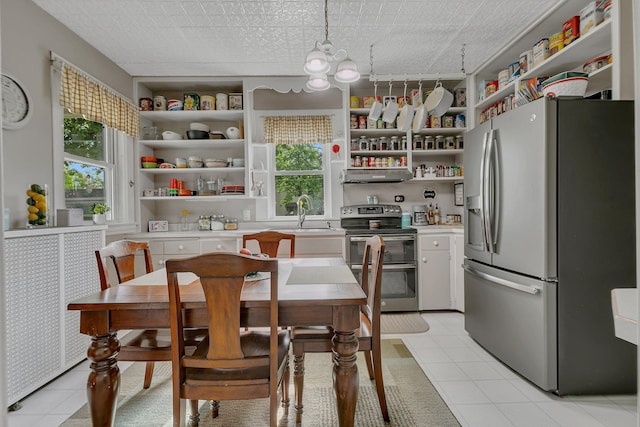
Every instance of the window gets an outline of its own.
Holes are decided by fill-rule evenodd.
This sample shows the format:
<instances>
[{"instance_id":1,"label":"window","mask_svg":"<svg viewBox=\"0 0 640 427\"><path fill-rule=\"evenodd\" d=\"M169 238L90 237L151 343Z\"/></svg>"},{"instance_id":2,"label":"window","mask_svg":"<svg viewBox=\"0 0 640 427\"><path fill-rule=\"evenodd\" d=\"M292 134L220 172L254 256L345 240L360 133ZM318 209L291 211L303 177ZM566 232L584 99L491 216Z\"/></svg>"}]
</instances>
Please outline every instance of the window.
<instances>
[{"instance_id":1,"label":"window","mask_svg":"<svg viewBox=\"0 0 640 427\"><path fill-rule=\"evenodd\" d=\"M76 117L64 117L64 191L65 207L70 208L83 208L84 219L91 219L91 206L95 203L104 203L111 207L115 204L113 197L115 188L114 184L115 158L113 137L114 131L100 123ZM112 219L109 212L107 218Z\"/></svg>"},{"instance_id":2,"label":"window","mask_svg":"<svg viewBox=\"0 0 640 427\"><path fill-rule=\"evenodd\" d=\"M298 197L304 194L308 195L312 201L312 206L306 207L309 215L324 215L325 187L325 166L323 144L277 144L275 148L275 186L276 196L274 200L276 216L288 216L297 215L297 208L296 204Z\"/></svg>"}]
</instances>

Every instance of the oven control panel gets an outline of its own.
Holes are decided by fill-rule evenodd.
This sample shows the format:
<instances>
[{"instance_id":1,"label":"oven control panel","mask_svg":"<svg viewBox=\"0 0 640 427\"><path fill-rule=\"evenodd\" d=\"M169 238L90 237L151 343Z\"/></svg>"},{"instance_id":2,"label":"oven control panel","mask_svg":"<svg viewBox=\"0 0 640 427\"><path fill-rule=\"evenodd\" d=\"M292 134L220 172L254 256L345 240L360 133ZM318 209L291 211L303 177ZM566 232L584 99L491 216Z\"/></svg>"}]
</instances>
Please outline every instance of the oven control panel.
<instances>
[{"instance_id":1,"label":"oven control panel","mask_svg":"<svg viewBox=\"0 0 640 427\"><path fill-rule=\"evenodd\" d=\"M350 218L366 218L397 217L401 217L402 211L399 205L366 204L362 205L345 206L341 208L341 219Z\"/></svg>"}]
</instances>

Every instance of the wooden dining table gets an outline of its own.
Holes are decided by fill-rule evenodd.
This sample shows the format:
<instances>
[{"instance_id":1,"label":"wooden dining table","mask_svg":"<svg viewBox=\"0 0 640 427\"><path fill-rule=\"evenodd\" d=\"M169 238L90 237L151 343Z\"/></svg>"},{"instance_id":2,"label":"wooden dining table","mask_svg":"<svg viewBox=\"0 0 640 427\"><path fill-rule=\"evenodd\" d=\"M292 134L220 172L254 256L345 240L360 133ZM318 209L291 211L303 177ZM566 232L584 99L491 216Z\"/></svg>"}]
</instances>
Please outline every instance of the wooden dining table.
<instances>
[{"instance_id":1,"label":"wooden dining table","mask_svg":"<svg viewBox=\"0 0 640 427\"><path fill-rule=\"evenodd\" d=\"M343 427L353 427L359 384L356 361L358 348L358 340L355 333L359 325L360 306L366 303L366 295L342 258L295 258L278 260L278 323L282 326L330 326L334 328L333 352L333 378L339 424ZM80 333L92 336L87 355L91 362L87 388L87 395L93 426L114 426L120 378L117 357L120 345L117 336L118 331L165 328L170 328L166 270L160 269L130 281L73 301L68 304L68 310L80 310ZM248 277L242 292L241 325L263 327L269 325L268 308L263 303L269 299L269 279L258 275ZM190 273L179 273L185 327L207 327L205 298L198 277Z\"/></svg>"}]
</instances>

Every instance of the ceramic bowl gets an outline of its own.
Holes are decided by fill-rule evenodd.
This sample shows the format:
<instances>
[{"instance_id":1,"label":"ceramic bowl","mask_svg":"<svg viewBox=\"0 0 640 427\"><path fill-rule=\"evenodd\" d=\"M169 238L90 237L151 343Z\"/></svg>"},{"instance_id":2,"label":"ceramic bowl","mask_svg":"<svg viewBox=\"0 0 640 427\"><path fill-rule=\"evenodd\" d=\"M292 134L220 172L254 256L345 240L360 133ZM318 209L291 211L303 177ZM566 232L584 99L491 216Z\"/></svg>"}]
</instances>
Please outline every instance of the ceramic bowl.
<instances>
[{"instance_id":1,"label":"ceramic bowl","mask_svg":"<svg viewBox=\"0 0 640 427\"><path fill-rule=\"evenodd\" d=\"M210 130L209 126L206 125L202 123L198 123L194 122L195 123L190 123L190 129L192 130L196 130L203 131L208 133Z\"/></svg>"},{"instance_id":2,"label":"ceramic bowl","mask_svg":"<svg viewBox=\"0 0 640 427\"><path fill-rule=\"evenodd\" d=\"M542 89L544 96L550 96L554 97L561 96L584 96L588 85L588 74L580 72L564 72L556 75L542 82Z\"/></svg>"},{"instance_id":3,"label":"ceramic bowl","mask_svg":"<svg viewBox=\"0 0 640 427\"><path fill-rule=\"evenodd\" d=\"M164 140L179 140L183 139L181 135L175 132L171 131L163 131L162 134Z\"/></svg>"},{"instance_id":4,"label":"ceramic bowl","mask_svg":"<svg viewBox=\"0 0 640 427\"><path fill-rule=\"evenodd\" d=\"M225 167L226 165L226 161L222 160L214 159L205 159L205 164L207 168L218 168Z\"/></svg>"},{"instance_id":5,"label":"ceramic bowl","mask_svg":"<svg viewBox=\"0 0 640 427\"><path fill-rule=\"evenodd\" d=\"M187 138L190 139L209 139L209 133L208 131L198 130L189 130L185 133L187 133Z\"/></svg>"},{"instance_id":6,"label":"ceramic bowl","mask_svg":"<svg viewBox=\"0 0 640 427\"><path fill-rule=\"evenodd\" d=\"M236 167L244 167L245 165L245 159L243 158L233 158L232 161L233 166Z\"/></svg>"}]
</instances>

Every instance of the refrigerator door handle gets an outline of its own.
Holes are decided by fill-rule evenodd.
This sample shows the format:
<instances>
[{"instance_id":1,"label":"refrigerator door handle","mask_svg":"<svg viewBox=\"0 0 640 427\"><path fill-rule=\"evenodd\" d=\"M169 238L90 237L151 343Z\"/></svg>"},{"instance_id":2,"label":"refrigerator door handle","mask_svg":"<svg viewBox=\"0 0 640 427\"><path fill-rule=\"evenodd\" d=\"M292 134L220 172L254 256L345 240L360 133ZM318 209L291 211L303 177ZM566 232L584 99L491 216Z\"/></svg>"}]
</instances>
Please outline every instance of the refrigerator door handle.
<instances>
[{"instance_id":1,"label":"refrigerator door handle","mask_svg":"<svg viewBox=\"0 0 640 427\"><path fill-rule=\"evenodd\" d=\"M500 285L519 291L527 293L534 295L539 294L540 290L539 288L529 286L507 280L493 276L483 272L478 271L467 265L463 264L462 266L465 271L473 275L496 284Z\"/></svg>"},{"instance_id":2,"label":"refrigerator door handle","mask_svg":"<svg viewBox=\"0 0 640 427\"><path fill-rule=\"evenodd\" d=\"M486 234L488 250L491 253L496 253L497 234L498 226L498 220L499 182L498 182L500 174L499 163L497 153L496 131L492 128L489 133L488 139L486 159L487 164L486 171L487 179L485 183L486 193L485 197L487 201L487 213L485 217L486 225Z\"/></svg>"},{"instance_id":3,"label":"refrigerator door handle","mask_svg":"<svg viewBox=\"0 0 640 427\"><path fill-rule=\"evenodd\" d=\"M487 148L489 132L485 132L483 136L482 151L482 156L480 164L480 189L479 196L480 218L482 245L483 251L489 251L487 233L487 186L488 176L487 153L488 152Z\"/></svg>"}]
</instances>

